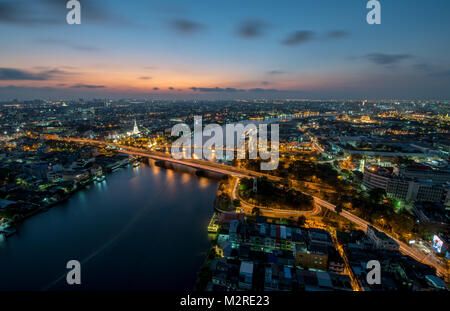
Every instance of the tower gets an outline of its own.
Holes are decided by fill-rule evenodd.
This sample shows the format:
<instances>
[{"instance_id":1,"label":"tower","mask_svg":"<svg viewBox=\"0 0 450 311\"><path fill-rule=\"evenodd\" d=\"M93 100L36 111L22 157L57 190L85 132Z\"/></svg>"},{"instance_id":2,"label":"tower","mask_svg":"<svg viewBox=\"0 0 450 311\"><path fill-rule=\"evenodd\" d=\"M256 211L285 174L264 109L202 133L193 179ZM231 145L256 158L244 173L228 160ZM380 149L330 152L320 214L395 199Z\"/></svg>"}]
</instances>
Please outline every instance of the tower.
<instances>
[{"instance_id":1,"label":"tower","mask_svg":"<svg viewBox=\"0 0 450 311\"><path fill-rule=\"evenodd\" d=\"M132 134L134 135L138 135L140 132L137 125L136 120L134 120L134 126Z\"/></svg>"}]
</instances>

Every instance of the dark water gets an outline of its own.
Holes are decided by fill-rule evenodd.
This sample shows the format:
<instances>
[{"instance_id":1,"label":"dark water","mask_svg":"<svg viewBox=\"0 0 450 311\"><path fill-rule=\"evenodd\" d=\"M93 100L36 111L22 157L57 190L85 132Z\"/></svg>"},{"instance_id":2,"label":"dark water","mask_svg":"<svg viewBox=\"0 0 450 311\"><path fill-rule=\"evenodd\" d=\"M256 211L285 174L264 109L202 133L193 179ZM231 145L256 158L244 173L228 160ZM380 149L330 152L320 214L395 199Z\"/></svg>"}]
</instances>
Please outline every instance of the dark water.
<instances>
[{"instance_id":1,"label":"dark water","mask_svg":"<svg viewBox=\"0 0 450 311\"><path fill-rule=\"evenodd\" d=\"M105 182L90 185L87 189L78 192L65 203L27 220L18 228L18 233L0 244L0 290L21 289L39 290L44 289L102 289L106 290L137 289L156 289L185 290L194 288L197 270L204 261L209 245L206 227L213 212L213 202L217 186L215 181L186 173L181 173L143 164L138 168L124 168L109 175ZM73 259L81 262L81 285L66 285L66 263Z\"/></svg>"}]
</instances>

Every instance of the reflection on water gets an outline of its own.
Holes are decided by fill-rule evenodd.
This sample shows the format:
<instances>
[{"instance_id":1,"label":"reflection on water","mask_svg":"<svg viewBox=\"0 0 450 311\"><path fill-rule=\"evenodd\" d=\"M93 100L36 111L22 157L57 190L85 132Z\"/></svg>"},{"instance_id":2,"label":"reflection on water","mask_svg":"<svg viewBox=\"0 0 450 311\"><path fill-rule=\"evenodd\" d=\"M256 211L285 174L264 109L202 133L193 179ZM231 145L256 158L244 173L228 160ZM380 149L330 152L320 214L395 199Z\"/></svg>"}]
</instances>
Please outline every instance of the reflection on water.
<instances>
[{"instance_id":1,"label":"reflection on water","mask_svg":"<svg viewBox=\"0 0 450 311\"><path fill-rule=\"evenodd\" d=\"M103 192L107 190L107 182L108 181L104 180L100 182L96 182L95 181L94 186L98 191Z\"/></svg>"},{"instance_id":2,"label":"reflection on water","mask_svg":"<svg viewBox=\"0 0 450 311\"><path fill-rule=\"evenodd\" d=\"M171 193L174 193L176 189L175 176L175 174L173 170L168 169L166 172L166 181L168 184L169 189ZM176 178L180 178L179 174L177 174Z\"/></svg>"},{"instance_id":3,"label":"reflection on water","mask_svg":"<svg viewBox=\"0 0 450 311\"><path fill-rule=\"evenodd\" d=\"M205 189L210 186L210 180L206 178L202 177L199 180L199 184L202 189Z\"/></svg>"},{"instance_id":4,"label":"reflection on water","mask_svg":"<svg viewBox=\"0 0 450 311\"><path fill-rule=\"evenodd\" d=\"M159 173L161 169L161 168L155 165L153 165L152 168L152 173L156 175L159 174Z\"/></svg>"},{"instance_id":5,"label":"reflection on water","mask_svg":"<svg viewBox=\"0 0 450 311\"><path fill-rule=\"evenodd\" d=\"M181 179L182 183L186 183L190 181L192 175L187 173L181 173Z\"/></svg>"},{"instance_id":6,"label":"reflection on water","mask_svg":"<svg viewBox=\"0 0 450 311\"><path fill-rule=\"evenodd\" d=\"M64 203L27 220L18 228L19 232L0 244L0 290L11 289L25 289L38 290L43 288L56 289L110 289L114 290L127 289L169 289L184 290L193 288L198 270L205 259L204 255L209 247L207 224L213 211L212 207L217 185L214 181L157 167L142 164L139 169L129 168L121 169L106 177L105 181L93 184L89 187L77 193ZM65 284L66 263L73 258L82 262L82 284L75 288Z\"/></svg>"}]
</instances>

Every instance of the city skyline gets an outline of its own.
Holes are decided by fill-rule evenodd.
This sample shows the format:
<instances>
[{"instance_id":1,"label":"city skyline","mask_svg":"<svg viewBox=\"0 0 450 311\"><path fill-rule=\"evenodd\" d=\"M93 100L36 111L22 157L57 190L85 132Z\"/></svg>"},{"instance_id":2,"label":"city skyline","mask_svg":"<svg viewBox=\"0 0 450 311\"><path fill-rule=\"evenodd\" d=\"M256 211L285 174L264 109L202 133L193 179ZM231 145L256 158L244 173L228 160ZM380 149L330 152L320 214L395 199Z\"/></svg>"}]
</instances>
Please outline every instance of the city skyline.
<instances>
[{"instance_id":1,"label":"city skyline","mask_svg":"<svg viewBox=\"0 0 450 311\"><path fill-rule=\"evenodd\" d=\"M90 100L56 101L34 100L0 104L0 149L0 290L190 290L220 292L224 290L285 291L301 292L318 291L448 291L450 173L449 106L445 102L385 101L327 101L282 100L228 101ZM213 127L215 137L239 137L246 141L245 147L222 145L222 140L202 140ZM258 147L258 157L251 156L253 131L257 128L258 146L270 145L270 161ZM270 143L266 138L262 125L270 126ZM188 142L180 146L179 128ZM109 274L113 266L120 272ZM222 134L222 127L233 129Z\"/></svg>"},{"instance_id":2,"label":"city skyline","mask_svg":"<svg viewBox=\"0 0 450 311\"><path fill-rule=\"evenodd\" d=\"M68 11L65 7L66 1L44 0L32 2L0 0L0 35L7 40L0 53L0 100L23 99L129 98L182 99L316 98L359 99L428 99L445 100L450 98L450 62L447 55L450 34L449 3L445 1L382 1L382 25L367 25L366 20L366 1L327 1L313 3L304 1L285 1L283 5L257 1L214 3L199 1L187 5L181 1L126 2L82 1L82 25L68 25L65 19Z\"/></svg>"}]
</instances>

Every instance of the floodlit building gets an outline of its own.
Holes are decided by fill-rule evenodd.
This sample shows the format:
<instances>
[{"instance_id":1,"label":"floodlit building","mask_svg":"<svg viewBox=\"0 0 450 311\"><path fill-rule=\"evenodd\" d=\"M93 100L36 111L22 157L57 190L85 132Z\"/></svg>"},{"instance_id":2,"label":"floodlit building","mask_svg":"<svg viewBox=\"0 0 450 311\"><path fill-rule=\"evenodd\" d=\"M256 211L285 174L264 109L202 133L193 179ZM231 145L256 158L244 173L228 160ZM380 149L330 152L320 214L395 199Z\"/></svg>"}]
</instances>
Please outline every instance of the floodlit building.
<instances>
[{"instance_id":1,"label":"floodlit building","mask_svg":"<svg viewBox=\"0 0 450 311\"><path fill-rule=\"evenodd\" d=\"M374 248L378 249L387 250L398 250L399 248L399 244L394 240L388 236L383 232L378 231L378 230L371 226L367 226L367 235L374 245Z\"/></svg>"},{"instance_id":2,"label":"floodlit building","mask_svg":"<svg viewBox=\"0 0 450 311\"><path fill-rule=\"evenodd\" d=\"M136 120L134 120L134 127L132 133L133 135L137 135L141 133L140 132L136 122Z\"/></svg>"},{"instance_id":3,"label":"floodlit building","mask_svg":"<svg viewBox=\"0 0 450 311\"><path fill-rule=\"evenodd\" d=\"M446 182L450 182L450 171L446 170L442 170L434 169L428 166L420 164L416 164L405 167L399 169L399 175L403 177L416 179L421 180L429 180L436 184L445 184Z\"/></svg>"},{"instance_id":4,"label":"floodlit building","mask_svg":"<svg viewBox=\"0 0 450 311\"><path fill-rule=\"evenodd\" d=\"M368 190L377 189L382 189L386 191L387 195L398 200L409 202L419 201L432 202L441 202L445 201L448 191L445 185L436 184L430 180L419 180L393 174L390 168L386 168L374 166L364 169L363 184Z\"/></svg>"},{"instance_id":5,"label":"floodlit building","mask_svg":"<svg viewBox=\"0 0 450 311\"><path fill-rule=\"evenodd\" d=\"M253 269L254 267L253 262L242 261L241 264L239 272L239 288L246 290L250 290L252 287L253 273Z\"/></svg>"}]
</instances>

